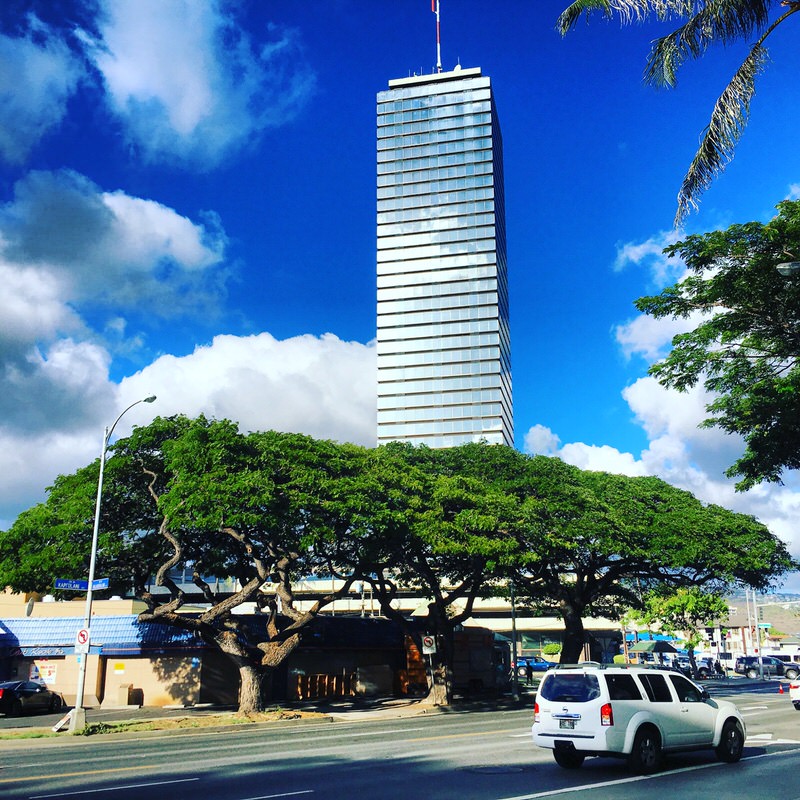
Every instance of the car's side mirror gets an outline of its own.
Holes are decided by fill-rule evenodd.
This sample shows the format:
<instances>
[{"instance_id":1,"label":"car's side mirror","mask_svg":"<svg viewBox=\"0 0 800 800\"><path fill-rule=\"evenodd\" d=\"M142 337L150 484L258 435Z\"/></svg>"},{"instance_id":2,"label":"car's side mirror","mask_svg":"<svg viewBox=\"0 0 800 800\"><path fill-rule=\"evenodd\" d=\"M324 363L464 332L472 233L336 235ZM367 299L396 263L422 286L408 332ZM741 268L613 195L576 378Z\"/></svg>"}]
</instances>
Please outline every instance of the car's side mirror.
<instances>
[{"instance_id":1,"label":"car's side mirror","mask_svg":"<svg viewBox=\"0 0 800 800\"><path fill-rule=\"evenodd\" d=\"M703 688L701 688L700 696L702 701L706 701L710 699L710 695L707 689Z\"/></svg>"}]
</instances>

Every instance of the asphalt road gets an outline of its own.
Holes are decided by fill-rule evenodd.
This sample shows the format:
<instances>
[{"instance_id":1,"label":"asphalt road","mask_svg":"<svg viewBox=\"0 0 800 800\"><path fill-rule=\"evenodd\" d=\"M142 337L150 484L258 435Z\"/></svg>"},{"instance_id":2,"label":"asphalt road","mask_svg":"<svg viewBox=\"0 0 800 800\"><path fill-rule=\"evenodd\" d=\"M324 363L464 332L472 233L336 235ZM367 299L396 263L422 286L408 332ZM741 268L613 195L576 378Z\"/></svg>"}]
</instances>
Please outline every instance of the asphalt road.
<instances>
[{"instance_id":1,"label":"asphalt road","mask_svg":"<svg viewBox=\"0 0 800 800\"><path fill-rule=\"evenodd\" d=\"M0 741L0 797L16 800L107 798L130 800L146 798L237 800L265 800L269 798L357 798L361 800L407 800L410 796L426 800L519 800L575 794L582 800L641 798L644 793L673 798L800 799L800 716L773 683L751 691L745 685L725 692L741 708L749 727L744 759L738 765L721 765L710 752L669 757L664 771L653 777L631 776L622 761L589 758L581 770L567 771L556 766L549 751L538 750L529 739L530 709L491 710L373 718L352 716L332 722L308 722L207 731L80 737L66 735L55 740Z\"/></svg>"}]
</instances>

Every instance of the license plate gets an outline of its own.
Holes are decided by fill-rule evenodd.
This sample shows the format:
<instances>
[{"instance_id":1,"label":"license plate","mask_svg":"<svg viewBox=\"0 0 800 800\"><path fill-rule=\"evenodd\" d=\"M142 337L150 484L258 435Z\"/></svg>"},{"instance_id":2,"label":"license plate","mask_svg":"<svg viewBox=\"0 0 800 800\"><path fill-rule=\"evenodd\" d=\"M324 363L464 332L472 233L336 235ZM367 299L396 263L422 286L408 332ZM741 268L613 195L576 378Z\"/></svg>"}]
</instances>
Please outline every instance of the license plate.
<instances>
[{"instance_id":1,"label":"license plate","mask_svg":"<svg viewBox=\"0 0 800 800\"><path fill-rule=\"evenodd\" d=\"M571 719L561 719L559 722L559 727L562 729L575 729L575 720Z\"/></svg>"}]
</instances>

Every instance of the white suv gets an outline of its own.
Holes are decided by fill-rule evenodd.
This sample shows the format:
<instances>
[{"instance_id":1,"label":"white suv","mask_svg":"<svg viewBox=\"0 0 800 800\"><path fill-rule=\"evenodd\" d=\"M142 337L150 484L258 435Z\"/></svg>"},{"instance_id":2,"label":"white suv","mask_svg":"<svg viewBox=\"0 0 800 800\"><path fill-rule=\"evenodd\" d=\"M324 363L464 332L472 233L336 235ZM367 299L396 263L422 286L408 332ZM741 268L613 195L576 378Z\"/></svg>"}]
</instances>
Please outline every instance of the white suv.
<instances>
[{"instance_id":1,"label":"white suv","mask_svg":"<svg viewBox=\"0 0 800 800\"><path fill-rule=\"evenodd\" d=\"M555 760L562 767L572 769L580 767L587 755L626 757L631 770L641 773L653 772L659 768L663 752L714 748L718 759L727 762L736 762L741 758L746 732L744 720L735 705L727 701L711 699L706 690L676 671L648 667L583 663L576 665L563 665L547 671L541 681L536 698L532 734L535 745L553 750Z\"/></svg>"}]
</instances>

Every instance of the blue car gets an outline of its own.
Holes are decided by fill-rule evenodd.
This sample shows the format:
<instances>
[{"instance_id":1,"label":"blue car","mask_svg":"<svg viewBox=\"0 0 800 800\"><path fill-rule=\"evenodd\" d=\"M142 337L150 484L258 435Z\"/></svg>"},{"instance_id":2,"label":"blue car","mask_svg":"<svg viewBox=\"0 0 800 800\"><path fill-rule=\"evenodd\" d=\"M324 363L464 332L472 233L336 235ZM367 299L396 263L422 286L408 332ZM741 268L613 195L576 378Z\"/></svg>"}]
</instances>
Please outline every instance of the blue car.
<instances>
[{"instance_id":1,"label":"blue car","mask_svg":"<svg viewBox=\"0 0 800 800\"><path fill-rule=\"evenodd\" d=\"M528 669L534 672L543 672L557 665L555 662L546 661L542 656L533 656L526 658Z\"/></svg>"},{"instance_id":2,"label":"blue car","mask_svg":"<svg viewBox=\"0 0 800 800\"><path fill-rule=\"evenodd\" d=\"M546 660L540 656L532 656L528 657L520 658L517 667L517 673L519 678L526 678L533 673L540 672L544 672L557 665L555 663Z\"/></svg>"}]
</instances>

